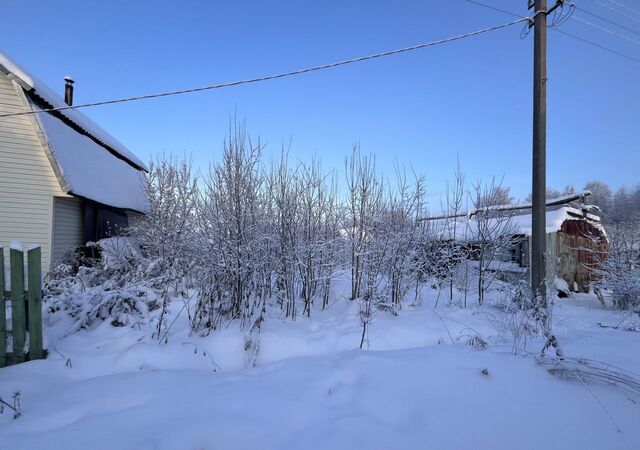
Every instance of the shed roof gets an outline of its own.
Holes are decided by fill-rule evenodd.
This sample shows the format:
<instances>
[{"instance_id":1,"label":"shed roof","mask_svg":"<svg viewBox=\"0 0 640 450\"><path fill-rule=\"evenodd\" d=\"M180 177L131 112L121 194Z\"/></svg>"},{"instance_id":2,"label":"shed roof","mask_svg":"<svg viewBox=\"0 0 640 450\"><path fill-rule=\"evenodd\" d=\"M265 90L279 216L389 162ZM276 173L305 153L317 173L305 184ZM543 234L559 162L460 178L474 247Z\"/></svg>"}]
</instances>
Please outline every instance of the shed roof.
<instances>
[{"instance_id":1,"label":"shed roof","mask_svg":"<svg viewBox=\"0 0 640 450\"><path fill-rule=\"evenodd\" d=\"M478 235L478 226L477 215L467 217L438 218L427 222L437 235L445 239L451 239L455 235L456 240L467 241ZM546 210L546 233L552 233L560 231L565 221L572 220L586 221L595 227L604 232L602 225L598 216L591 213L588 206L581 208L566 205ZM490 223L486 228L512 235L531 236L532 232L532 212L526 211L501 211L501 218L495 218L489 219ZM503 218L510 217L509 223Z\"/></svg>"}]
</instances>

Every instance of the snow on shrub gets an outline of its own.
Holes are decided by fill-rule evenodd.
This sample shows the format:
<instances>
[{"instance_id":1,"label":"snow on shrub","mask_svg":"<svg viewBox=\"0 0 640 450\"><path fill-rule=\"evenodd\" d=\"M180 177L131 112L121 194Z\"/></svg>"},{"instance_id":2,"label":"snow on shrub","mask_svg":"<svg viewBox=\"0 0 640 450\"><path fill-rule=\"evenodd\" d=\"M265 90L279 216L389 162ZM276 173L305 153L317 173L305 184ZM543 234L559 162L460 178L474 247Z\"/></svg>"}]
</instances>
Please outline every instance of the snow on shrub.
<instances>
[{"instance_id":1,"label":"snow on shrub","mask_svg":"<svg viewBox=\"0 0 640 450\"><path fill-rule=\"evenodd\" d=\"M607 253L598 255L598 267L597 271L600 275L599 285L610 292L614 307L620 309L640 311L640 217L632 217L613 224L608 228L609 240L609 245Z\"/></svg>"},{"instance_id":2,"label":"snow on shrub","mask_svg":"<svg viewBox=\"0 0 640 450\"><path fill-rule=\"evenodd\" d=\"M479 336L473 336L466 341L465 344L475 350L485 350L488 346L488 344L486 340Z\"/></svg>"},{"instance_id":3,"label":"snow on shrub","mask_svg":"<svg viewBox=\"0 0 640 450\"><path fill-rule=\"evenodd\" d=\"M117 271L118 270L130 269L135 262L140 260L142 255L139 247L135 239L131 237L122 236L103 239L96 243L90 243L89 246L94 246L100 248L101 261L105 270Z\"/></svg>"},{"instance_id":4,"label":"snow on shrub","mask_svg":"<svg viewBox=\"0 0 640 450\"><path fill-rule=\"evenodd\" d=\"M144 276L145 261L142 257L134 241L129 238L110 238L93 244L101 250L101 256L97 261L84 259L77 271L73 269L75 264L71 258L54 269L50 275L50 279L45 283L44 300L48 305L48 311L54 316L53 321L62 311L72 318L73 322L71 332L90 327L97 322L107 320L114 326L129 326L143 321L149 309L147 303L156 298L152 288L152 280Z\"/></svg>"}]
</instances>

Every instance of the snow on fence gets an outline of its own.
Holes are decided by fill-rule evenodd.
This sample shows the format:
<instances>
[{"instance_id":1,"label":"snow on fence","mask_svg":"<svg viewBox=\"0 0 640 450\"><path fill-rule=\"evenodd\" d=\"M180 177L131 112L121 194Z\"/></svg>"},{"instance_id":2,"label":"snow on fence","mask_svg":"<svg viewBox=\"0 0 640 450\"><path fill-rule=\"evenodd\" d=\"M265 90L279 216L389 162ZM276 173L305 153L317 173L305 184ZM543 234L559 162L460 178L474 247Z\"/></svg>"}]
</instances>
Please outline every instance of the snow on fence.
<instances>
[{"instance_id":1,"label":"snow on fence","mask_svg":"<svg viewBox=\"0 0 640 450\"><path fill-rule=\"evenodd\" d=\"M32 247L27 250L27 290L25 291L24 249L17 243L12 243L9 252L9 272L5 270L4 248L0 247L0 368L9 364L44 358L42 324L42 286L41 263L41 247ZM7 303L11 303L11 322L12 352L7 352L8 335L7 318ZM28 336L28 352L26 348Z\"/></svg>"}]
</instances>

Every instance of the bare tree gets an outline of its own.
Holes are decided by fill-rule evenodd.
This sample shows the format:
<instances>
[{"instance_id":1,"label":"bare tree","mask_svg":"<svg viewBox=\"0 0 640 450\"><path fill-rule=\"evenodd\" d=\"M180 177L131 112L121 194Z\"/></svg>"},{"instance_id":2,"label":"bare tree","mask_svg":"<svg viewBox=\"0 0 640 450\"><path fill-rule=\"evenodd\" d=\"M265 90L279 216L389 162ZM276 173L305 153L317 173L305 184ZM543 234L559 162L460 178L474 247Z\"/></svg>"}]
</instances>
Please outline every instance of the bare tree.
<instances>
[{"instance_id":1,"label":"bare tree","mask_svg":"<svg viewBox=\"0 0 640 450\"><path fill-rule=\"evenodd\" d=\"M321 227L321 250L320 259L317 267L318 271L317 277L319 285L319 291L322 302L323 311L329 304L332 280L339 265L343 258L343 253L344 249L340 237L340 227L344 220L343 216L344 208L338 203L337 194L337 181L332 173L330 178L325 177L327 184L321 201L323 205L322 209L323 211Z\"/></svg>"},{"instance_id":2,"label":"bare tree","mask_svg":"<svg viewBox=\"0 0 640 450\"><path fill-rule=\"evenodd\" d=\"M163 275L167 270L181 272L185 269L184 263L193 255L193 238L198 189L197 188L197 178L192 172L191 162L162 156L151 162L145 185L145 190L148 206L148 210L132 227L131 231L150 257L157 259L157 264Z\"/></svg>"},{"instance_id":3,"label":"bare tree","mask_svg":"<svg viewBox=\"0 0 640 450\"><path fill-rule=\"evenodd\" d=\"M391 304L395 311L400 309L402 300L409 289L409 283L412 273L415 269L414 263L422 229L416 225L417 219L424 213L425 182L424 178L414 175L413 187L409 185L405 171L397 167L396 172L397 188L395 192L390 190L386 208L386 235L390 238L387 261L388 273L387 279L389 286Z\"/></svg>"},{"instance_id":4,"label":"bare tree","mask_svg":"<svg viewBox=\"0 0 640 450\"><path fill-rule=\"evenodd\" d=\"M474 207L477 209L494 206L509 205L513 203L513 198L510 194L510 188L502 185L502 183L496 183L494 179L490 185L485 185L481 190L480 197L477 197L477 186L474 186L475 195L474 202Z\"/></svg>"},{"instance_id":5,"label":"bare tree","mask_svg":"<svg viewBox=\"0 0 640 450\"><path fill-rule=\"evenodd\" d=\"M449 281L449 302L453 301L454 280L457 269L464 257L464 253L458 239L466 237L459 235L467 230L459 230L460 214L463 207L465 192L465 176L461 169L460 164L458 159L454 175L454 180L451 186L447 184L445 199L447 219L445 224L446 228L445 240L447 241L446 251L448 258L445 266L446 272L446 277Z\"/></svg>"},{"instance_id":6,"label":"bare tree","mask_svg":"<svg viewBox=\"0 0 640 450\"><path fill-rule=\"evenodd\" d=\"M198 198L197 177L192 173L191 161L172 158L164 155L151 162L145 186L145 190L148 206L147 213L134 223L130 230L144 250L147 257L151 260L144 276L157 279L154 284L163 287L161 294L161 313L157 322L155 335L160 338L171 296L182 294L186 295L186 289L191 288L194 280L191 276L195 258L195 249L194 244L197 202Z\"/></svg>"},{"instance_id":7,"label":"bare tree","mask_svg":"<svg viewBox=\"0 0 640 450\"><path fill-rule=\"evenodd\" d=\"M300 214L300 243L297 254L297 263L301 284L301 296L304 306L303 313L310 317L314 297L317 291L319 275L318 271L322 262L323 240L323 222L325 214L327 192L324 178L318 161L315 157L308 165L302 165L300 176L301 191L298 197Z\"/></svg>"},{"instance_id":8,"label":"bare tree","mask_svg":"<svg viewBox=\"0 0 640 450\"><path fill-rule=\"evenodd\" d=\"M607 219L611 209L612 197L613 195L610 187L606 183L596 180L592 180L585 184L584 189L591 192L590 201L592 203L600 208L604 215L603 219Z\"/></svg>"},{"instance_id":9,"label":"bare tree","mask_svg":"<svg viewBox=\"0 0 640 450\"><path fill-rule=\"evenodd\" d=\"M379 222L382 209L383 193L383 183L376 172L375 161L374 157L361 155L359 147L354 145L351 156L346 159L346 178L348 192L346 222L343 230L350 247L351 293L351 299L354 300L360 297L364 276L364 266L368 261L374 238L375 229Z\"/></svg>"},{"instance_id":10,"label":"bare tree","mask_svg":"<svg viewBox=\"0 0 640 450\"><path fill-rule=\"evenodd\" d=\"M640 312L640 215L616 222L608 227L609 242L607 251L598 255L596 271L602 278L597 285L611 292L614 307L621 309L628 309Z\"/></svg>"},{"instance_id":11,"label":"bare tree","mask_svg":"<svg viewBox=\"0 0 640 450\"><path fill-rule=\"evenodd\" d=\"M472 197L472 203L476 212L469 224L469 234L471 238L471 249L477 262L476 266L478 275L478 304L483 305L485 298L485 294L495 277L501 263L501 257L507 253L512 243L514 231L511 212L494 210L489 206L500 205L503 199L504 189L493 179L489 185L480 181L473 186Z\"/></svg>"},{"instance_id":12,"label":"bare tree","mask_svg":"<svg viewBox=\"0 0 640 450\"><path fill-rule=\"evenodd\" d=\"M271 207L271 218L275 243L274 249L275 259L274 265L275 275L275 291L277 302L286 316L295 319L297 314L296 305L296 289L297 271L296 262L299 233L299 215L298 210L299 206L300 184L297 180L298 176L298 170L292 170L288 167L287 152L283 149L279 163L273 166L269 180L269 195Z\"/></svg>"},{"instance_id":13,"label":"bare tree","mask_svg":"<svg viewBox=\"0 0 640 450\"><path fill-rule=\"evenodd\" d=\"M230 129L230 135L225 141L222 162L212 167L206 185L201 205L199 228L202 234L201 241L204 248L203 261L204 270L200 288L201 293L197 309L198 323L211 330L224 318L237 318L243 323L261 309L267 287L264 283L265 260L260 257L264 255L268 236L263 232L265 227L263 213L265 200L261 190L263 180L259 170L259 164L262 148L261 143L253 144L247 135L244 125L233 124Z\"/></svg>"},{"instance_id":14,"label":"bare tree","mask_svg":"<svg viewBox=\"0 0 640 450\"><path fill-rule=\"evenodd\" d=\"M548 200L557 198L575 193L575 188L570 185L566 185L562 191L556 189L552 187L546 189L546 199ZM525 199L526 202L531 203L532 201L532 195L530 192Z\"/></svg>"}]
</instances>

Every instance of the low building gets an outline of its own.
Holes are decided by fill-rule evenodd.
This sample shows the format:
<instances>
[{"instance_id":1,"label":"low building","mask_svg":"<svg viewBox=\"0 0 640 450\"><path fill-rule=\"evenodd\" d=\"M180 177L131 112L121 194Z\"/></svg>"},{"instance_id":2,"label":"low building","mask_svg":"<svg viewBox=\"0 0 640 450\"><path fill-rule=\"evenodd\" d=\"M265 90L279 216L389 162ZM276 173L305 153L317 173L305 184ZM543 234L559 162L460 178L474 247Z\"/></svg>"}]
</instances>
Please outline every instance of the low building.
<instances>
[{"instance_id":1,"label":"low building","mask_svg":"<svg viewBox=\"0 0 640 450\"><path fill-rule=\"evenodd\" d=\"M64 99L5 55L0 52L0 245L7 245L9 241L16 240L41 246L43 257L43 271L47 272L67 251L115 232L145 211L144 180L145 164L122 144L78 110L71 109L33 114L2 116L9 114L65 107L73 102L73 80L67 78Z\"/></svg>"},{"instance_id":2,"label":"low building","mask_svg":"<svg viewBox=\"0 0 640 450\"><path fill-rule=\"evenodd\" d=\"M577 292L588 292L592 284L598 277L595 270L598 263L606 253L608 240L596 208L592 206L580 204L589 193L581 194L548 202L546 217L546 254L547 276L560 278L566 282L570 290ZM440 240L450 240L454 237L471 260L478 260L480 248L484 245L481 240L490 245L489 241L494 240L499 243L500 250L492 253L493 261L489 266L490 270L520 273L526 276L530 263L530 249L532 226L531 205L495 207L454 217L441 216L424 218L423 222L429 223ZM489 214L491 218L486 219L483 226L480 214Z\"/></svg>"},{"instance_id":3,"label":"low building","mask_svg":"<svg viewBox=\"0 0 640 450\"><path fill-rule=\"evenodd\" d=\"M607 245L607 238L599 216L595 215L590 207L558 206L547 210L546 243L546 250L545 255L548 274L560 278L566 282L570 290L577 292L588 292L592 284L598 277L594 270L606 251ZM521 267L529 267L531 227L531 213L526 213L514 216L513 220L517 227L517 234L515 234L510 259Z\"/></svg>"}]
</instances>

